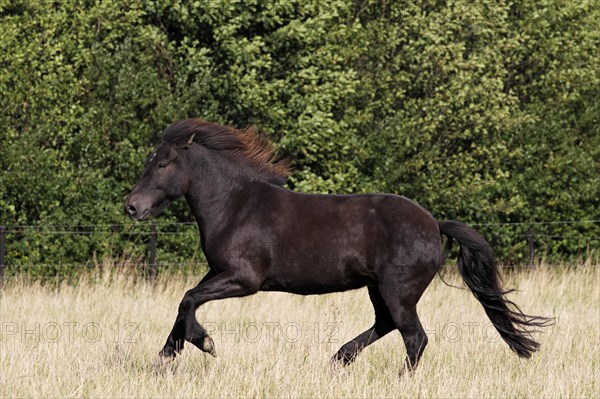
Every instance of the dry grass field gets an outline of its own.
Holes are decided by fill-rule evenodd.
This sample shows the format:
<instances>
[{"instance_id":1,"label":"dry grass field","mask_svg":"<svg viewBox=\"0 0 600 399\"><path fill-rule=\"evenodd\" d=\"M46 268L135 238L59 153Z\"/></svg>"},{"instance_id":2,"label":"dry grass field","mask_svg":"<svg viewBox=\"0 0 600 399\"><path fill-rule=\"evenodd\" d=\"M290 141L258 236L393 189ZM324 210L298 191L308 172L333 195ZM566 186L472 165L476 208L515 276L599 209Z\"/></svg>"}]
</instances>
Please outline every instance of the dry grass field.
<instances>
[{"instance_id":1,"label":"dry grass field","mask_svg":"<svg viewBox=\"0 0 600 399\"><path fill-rule=\"evenodd\" d=\"M86 278L76 284L53 287L8 281L3 290L0 308L0 397L412 397L475 398L492 397L562 398L583 397L600 397L600 274L595 264L575 268L542 266L535 270L510 273L505 277L505 285L521 290L510 296L526 313L556 317L556 324L537 336L543 345L531 360L518 359L498 337L479 304L469 291L445 286L437 276L419 303L419 313L430 340L419 368L411 375L399 376L404 356L404 348L399 333L395 331L365 350L353 365L341 370L330 367L329 359L341 345L372 324L372 309L365 290L320 296L304 297L280 293L261 293L251 297L209 303L198 310L197 317L212 333L219 354L215 359L189 345L171 366L159 368L152 365L172 325L180 298L195 280L181 277L159 282L154 286L105 272L101 278ZM445 277L451 284L462 286L460 278L448 269Z\"/></svg>"}]
</instances>

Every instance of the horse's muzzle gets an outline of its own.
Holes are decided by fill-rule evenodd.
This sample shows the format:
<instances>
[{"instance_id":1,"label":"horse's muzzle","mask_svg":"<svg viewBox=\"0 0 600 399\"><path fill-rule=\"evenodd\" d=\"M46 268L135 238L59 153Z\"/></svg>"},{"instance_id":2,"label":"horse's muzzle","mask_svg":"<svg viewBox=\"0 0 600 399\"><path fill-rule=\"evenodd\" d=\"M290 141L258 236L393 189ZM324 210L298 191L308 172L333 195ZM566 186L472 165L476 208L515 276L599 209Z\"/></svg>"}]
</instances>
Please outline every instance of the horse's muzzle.
<instances>
[{"instance_id":1,"label":"horse's muzzle","mask_svg":"<svg viewBox=\"0 0 600 399\"><path fill-rule=\"evenodd\" d=\"M135 198L129 197L124 205L124 211L131 219L139 221L148 219L151 214L151 210L149 206L145 206L140 202L144 201L137 201Z\"/></svg>"}]
</instances>

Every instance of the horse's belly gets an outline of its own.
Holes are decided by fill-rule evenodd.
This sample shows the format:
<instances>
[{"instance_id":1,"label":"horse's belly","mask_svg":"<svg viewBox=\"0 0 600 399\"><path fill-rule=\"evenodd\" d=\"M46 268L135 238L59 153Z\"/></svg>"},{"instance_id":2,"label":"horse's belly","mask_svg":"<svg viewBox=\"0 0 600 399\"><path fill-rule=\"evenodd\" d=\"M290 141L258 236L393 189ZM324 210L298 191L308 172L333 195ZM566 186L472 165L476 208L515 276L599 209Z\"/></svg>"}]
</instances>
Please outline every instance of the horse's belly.
<instances>
[{"instance_id":1,"label":"horse's belly","mask_svg":"<svg viewBox=\"0 0 600 399\"><path fill-rule=\"evenodd\" d=\"M332 267L328 268L326 264L319 268L311 265L313 267L300 268L293 270L290 274L290 267L285 275L277 273L266 279L260 289L264 291L278 291L287 292L304 295L330 293L360 288L373 283L375 280L371 273L365 268L340 270L340 268Z\"/></svg>"}]
</instances>

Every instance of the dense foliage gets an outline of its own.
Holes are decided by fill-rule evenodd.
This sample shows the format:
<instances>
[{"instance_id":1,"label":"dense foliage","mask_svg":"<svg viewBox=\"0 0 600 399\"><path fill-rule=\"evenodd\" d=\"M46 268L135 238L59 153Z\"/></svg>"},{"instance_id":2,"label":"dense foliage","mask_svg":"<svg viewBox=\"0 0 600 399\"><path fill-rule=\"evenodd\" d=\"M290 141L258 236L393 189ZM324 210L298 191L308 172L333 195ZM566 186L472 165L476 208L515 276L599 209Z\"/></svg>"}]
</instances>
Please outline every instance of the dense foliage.
<instances>
[{"instance_id":1,"label":"dense foliage","mask_svg":"<svg viewBox=\"0 0 600 399\"><path fill-rule=\"evenodd\" d=\"M147 235L134 235L148 227L132 226L122 214L121 203L140 172L146 155L159 142L164 126L177 119L194 116L240 127L256 125L276 143L283 155L293 156L295 173L288 186L300 191L350 193L373 191L400 193L419 201L439 219L454 218L478 225L506 262L520 262L527 257L525 235L533 227L539 250L552 256L578 255L600 246L599 223L511 224L524 222L593 220L599 218L600 156L600 9L596 0L571 2L557 0L481 1L274 1L242 0L71 1L0 0L0 225L9 225L7 263L14 265L45 265L28 271L41 275L57 274L61 265L87 264L106 255L131 258L144 257ZM159 260L177 262L200 256L193 227L176 234L160 236ZM182 200L168 210L162 221L191 221ZM65 234L80 225L78 235Z\"/></svg>"}]
</instances>

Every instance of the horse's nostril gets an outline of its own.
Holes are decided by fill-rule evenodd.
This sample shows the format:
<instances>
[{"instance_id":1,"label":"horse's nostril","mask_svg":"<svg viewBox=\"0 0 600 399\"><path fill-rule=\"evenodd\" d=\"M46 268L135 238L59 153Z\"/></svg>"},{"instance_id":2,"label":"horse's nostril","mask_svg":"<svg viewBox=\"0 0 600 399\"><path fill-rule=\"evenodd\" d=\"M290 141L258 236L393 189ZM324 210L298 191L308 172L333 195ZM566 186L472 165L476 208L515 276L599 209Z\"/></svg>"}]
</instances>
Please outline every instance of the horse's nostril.
<instances>
[{"instance_id":1,"label":"horse's nostril","mask_svg":"<svg viewBox=\"0 0 600 399\"><path fill-rule=\"evenodd\" d=\"M135 215L137 211L136 207L130 204L129 204L126 209L128 214L132 216L134 216Z\"/></svg>"}]
</instances>

